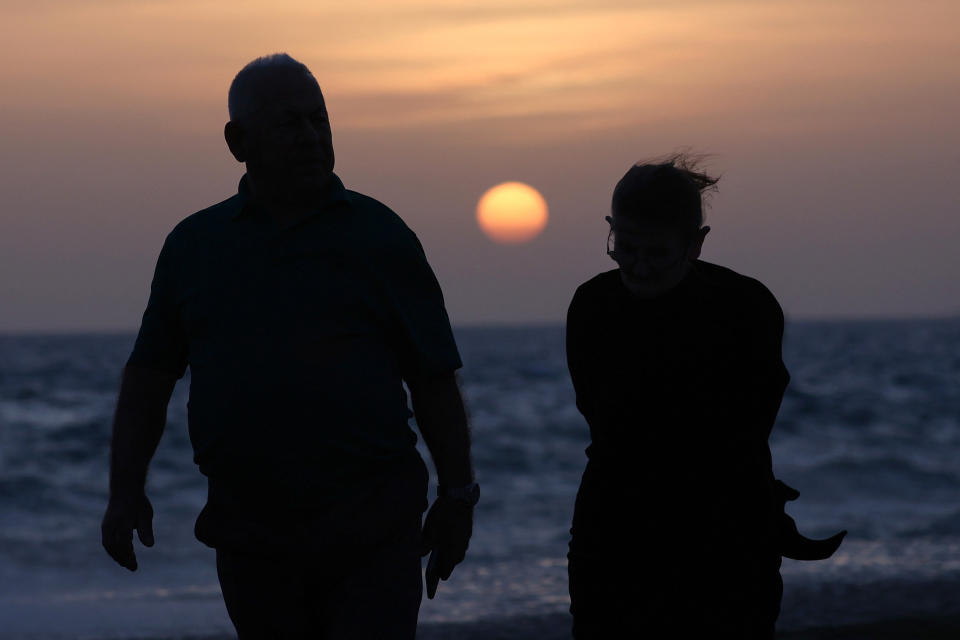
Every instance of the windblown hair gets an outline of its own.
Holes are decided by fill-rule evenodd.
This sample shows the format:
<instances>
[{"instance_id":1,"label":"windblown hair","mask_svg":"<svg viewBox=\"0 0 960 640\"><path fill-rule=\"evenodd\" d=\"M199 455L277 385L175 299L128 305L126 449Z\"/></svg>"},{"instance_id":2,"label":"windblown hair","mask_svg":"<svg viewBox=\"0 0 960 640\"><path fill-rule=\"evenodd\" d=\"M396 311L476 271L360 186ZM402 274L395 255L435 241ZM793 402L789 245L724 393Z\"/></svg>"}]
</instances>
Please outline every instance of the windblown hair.
<instances>
[{"instance_id":1,"label":"windblown hair","mask_svg":"<svg viewBox=\"0 0 960 640\"><path fill-rule=\"evenodd\" d=\"M234 121L239 121L257 110L260 106L258 102L260 98L257 91L257 79L265 75L270 75L285 70L293 70L304 74L315 81L314 77L307 66L293 58L286 53L276 53L265 56L259 57L249 63L240 70L231 83L228 94L228 107L230 119Z\"/></svg>"},{"instance_id":2,"label":"windblown hair","mask_svg":"<svg viewBox=\"0 0 960 640\"><path fill-rule=\"evenodd\" d=\"M711 177L699 167L707 156L680 151L661 158L640 162L631 167L616 185L613 193L611 207L613 215L623 216L637 221L657 223L681 229L686 233L693 233L704 224L704 199L717 190L718 177Z\"/></svg>"}]
</instances>

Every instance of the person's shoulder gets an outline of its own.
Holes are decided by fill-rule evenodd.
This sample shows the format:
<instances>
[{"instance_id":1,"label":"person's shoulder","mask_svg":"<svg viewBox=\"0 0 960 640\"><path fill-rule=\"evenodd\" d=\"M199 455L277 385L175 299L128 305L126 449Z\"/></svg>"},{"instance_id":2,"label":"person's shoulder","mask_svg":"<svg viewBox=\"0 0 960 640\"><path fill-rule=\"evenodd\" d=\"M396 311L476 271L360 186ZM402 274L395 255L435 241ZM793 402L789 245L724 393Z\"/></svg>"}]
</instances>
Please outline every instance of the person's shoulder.
<instances>
[{"instance_id":1,"label":"person's shoulder","mask_svg":"<svg viewBox=\"0 0 960 640\"><path fill-rule=\"evenodd\" d=\"M242 205L242 201L239 195L235 194L229 198L200 210L188 216L175 225L168 236L168 242L185 242L198 235L202 235L218 228L238 214Z\"/></svg>"},{"instance_id":2,"label":"person's shoulder","mask_svg":"<svg viewBox=\"0 0 960 640\"><path fill-rule=\"evenodd\" d=\"M410 230L402 218L387 205L372 197L350 189L346 190L347 197L355 213L369 222L378 223L388 228L392 228Z\"/></svg>"},{"instance_id":3,"label":"person's shoulder","mask_svg":"<svg viewBox=\"0 0 960 640\"><path fill-rule=\"evenodd\" d=\"M620 285L620 277L618 267L614 269L600 273L579 285L575 291L573 301L578 303L602 298L606 298L614 294Z\"/></svg>"},{"instance_id":4,"label":"person's shoulder","mask_svg":"<svg viewBox=\"0 0 960 640\"><path fill-rule=\"evenodd\" d=\"M740 305L756 308L782 318L783 313L779 303L769 288L756 278L739 273L730 268L700 260L698 260L695 267L699 277L711 287L731 298Z\"/></svg>"},{"instance_id":5,"label":"person's shoulder","mask_svg":"<svg viewBox=\"0 0 960 640\"><path fill-rule=\"evenodd\" d=\"M401 217L388 206L373 197L351 190L345 190L351 207L354 222L360 226L366 239L367 247L381 251L390 256L400 253L412 253L416 255L423 255L423 249L417 236Z\"/></svg>"},{"instance_id":6,"label":"person's shoulder","mask_svg":"<svg viewBox=\"0 0 960 640\"><path fill-rule=\"evenodd\" d=\"M600 273L591 278L577 287L568 307L566 321L568 339L580 344L586 334L601 335L604 331L592 331L603 325L607 318L616 313L617 305L617 287L621 287L619 269L615 269Z\"/></svg>"},{"instance_id":7,"label":"person's shoulder","mask_svg":"<svg viewBox=\"0 0 960 640\"><path fill-rule=\"evenodd\" d=\"M598 292L608 290L612 288L620 282L619 269L616 268L599 273L583 283L578 287L578 291L582 290L585 292Z\"/></svg>"}]
</instances>

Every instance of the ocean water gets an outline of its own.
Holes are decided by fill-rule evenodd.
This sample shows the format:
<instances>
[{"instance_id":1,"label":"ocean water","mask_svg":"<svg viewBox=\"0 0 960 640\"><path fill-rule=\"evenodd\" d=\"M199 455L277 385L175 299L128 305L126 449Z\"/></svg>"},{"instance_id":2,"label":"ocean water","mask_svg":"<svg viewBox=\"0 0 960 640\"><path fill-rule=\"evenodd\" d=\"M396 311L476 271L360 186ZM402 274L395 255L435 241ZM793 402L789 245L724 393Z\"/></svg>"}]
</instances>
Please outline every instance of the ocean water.
<instances>
[{"instance_id":1,"label":"ocean water","mask_svg":"<svg viewBox=\"0 0 960 640\"><path fill-rule=\"evenodd\" d=\"M780 628L960 613L960 320L788 323L784 356L792 377L771 441L777 475L802 493L788 508L804 533L817 538L846 527L851 533L833 559L811 564L784 560L785 596ZM227 634L232 630L220 598L211 551L193 538L193 522L205 499L205 482L192 463L186 425L186 383L179 383L169 410L167 429L151 468L148 489L155 511L156 547L137 547L140 569L133 574L113 564L99 545L99 523L106 500L109 429L121 367L132 345L133 335L61 335L57 336L0 336L0 638L167 638ZM562 326L506 329L464 329L456 332L465 364L461 379L473 426L475 463L483 491L468 559L420 610L424 624L560 614L568 608L565 555L573 500L585 461L587 427L576 409L564 362Z\"/></svg>"}]
</instances>

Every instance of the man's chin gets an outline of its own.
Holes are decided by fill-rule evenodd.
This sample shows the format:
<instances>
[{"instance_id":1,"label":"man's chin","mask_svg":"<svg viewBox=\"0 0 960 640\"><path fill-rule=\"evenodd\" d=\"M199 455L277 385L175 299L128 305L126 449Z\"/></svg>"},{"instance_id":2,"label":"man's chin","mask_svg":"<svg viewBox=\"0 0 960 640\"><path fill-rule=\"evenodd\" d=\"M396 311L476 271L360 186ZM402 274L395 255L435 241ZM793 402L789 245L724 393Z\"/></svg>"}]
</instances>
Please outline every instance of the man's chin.
<instances>
[{"instance_id":1,"label":"man's chin","mask_svg":"<svg viewBox=\"0 0 960 640\"><path fill-rule=\"evenodd\" d=\"M625 287L633 294L642 298L655 298L667 292L675 286L675 283L656 280L641 279L625 275L621 271L621 279Z\"/></svg>"},{"instance_id":2,"label":"man's chin","mask_svg":"<svg viewBox=\"0 0 960 640\"><path fill-rule=\"evenodd\" d=\"M311 175L328 176L332 171L328 161L324 159L319 159L314 161L306 162L291 169L291 172L301 175L309 176Z\"/></svg>"},{"instance_id":3,"label":"man's chin","mask_svg":"<svg viewBox=\"0 0 960 640\"><path fill-rule=\"evenodd\" d=\"M299 171L292 172L288 181L288 188L290 192L305 197L315 197L323 193L328 186L332 177L332 172L324 168L305 168Z\"/></svg>"}]
</instances>

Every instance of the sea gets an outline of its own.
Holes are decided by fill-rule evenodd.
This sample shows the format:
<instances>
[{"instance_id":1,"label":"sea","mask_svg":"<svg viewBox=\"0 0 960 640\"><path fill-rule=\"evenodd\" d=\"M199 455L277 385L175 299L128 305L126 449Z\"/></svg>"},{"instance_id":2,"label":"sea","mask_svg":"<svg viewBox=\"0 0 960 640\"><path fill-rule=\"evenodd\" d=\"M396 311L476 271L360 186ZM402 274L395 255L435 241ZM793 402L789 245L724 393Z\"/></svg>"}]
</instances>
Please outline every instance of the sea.
<instances>
[{"instance_id":1,"label":"sea","mask_svg":"<svg viewBox=\"0 0 960 640\"><path fill-rule=\"evenodd\" d=\"M785 592L779 627L788 630L886 620L959 615L960 607L960 319L788 322L783 356L792 377L771 440L776 475L802 493L787 509L807 536L823 538L845 528L850 533L833 559L817 562L783 561ZM186 423L187 375L174 392L165 433L151 467L147 490L155 509L156 547L136 546L140 568L134 574L114 564L100 546L99 525L106 502L110 428L121 368L133 344L133 334L0 335L0 639L227 638L232 631L217 585L213 551L194 539L193 523L205 500L205 480L193 464ZM568 628L566 553L574 498L585 462L588 428L577 410L564 359L563 326L462 329L455 331L463 359L461 382L472 425L475 464L482 491L468 558L421 608L422 629L453 624L491 624L507 629L514 621L544 620Z\"/></svg>"}]
</instances>

